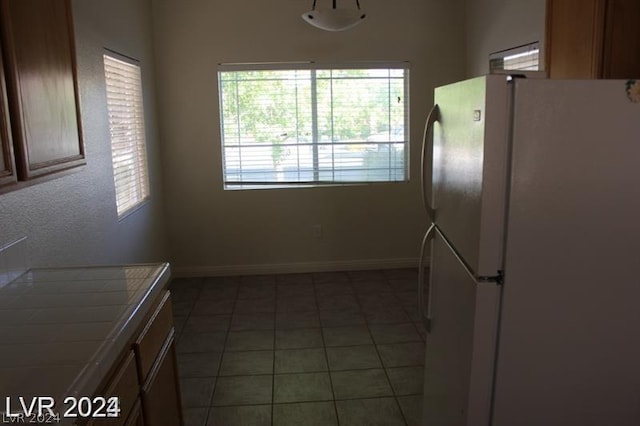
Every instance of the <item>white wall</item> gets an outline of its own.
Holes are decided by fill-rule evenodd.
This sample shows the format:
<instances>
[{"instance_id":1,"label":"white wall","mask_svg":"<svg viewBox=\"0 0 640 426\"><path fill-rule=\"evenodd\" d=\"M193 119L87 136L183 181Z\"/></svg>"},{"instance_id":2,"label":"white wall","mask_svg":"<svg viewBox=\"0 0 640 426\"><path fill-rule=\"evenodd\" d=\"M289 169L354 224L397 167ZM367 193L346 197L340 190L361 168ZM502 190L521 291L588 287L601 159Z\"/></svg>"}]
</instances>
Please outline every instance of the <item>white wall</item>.
<instances>
[{"instance_id":1,"label":"white wall","mask_svg":"<svg viewBox=\"0 0 640 426\"><path fill-rule=\"evenodd\" d=\"M161 140L163 145L167 214L174 271L184 274L265 272L348 267L375 267L416 264L419 242L426 225L419 192L419 155L424 119L431 104L433 87L463 78L465 58L464 1L410 0L362 0L369 17L360 26L343 33L324 32L306 24L299 16L311 8L311 0L287 0L277 1L153 0ZM391 60L410 61L411 183L282 190L224 191L222 187L217 77L217 63L233 62L298 61L302 60L335 61L362 60ZM323 237L317 240L312 233L312 225L322 225Z\"/></svg>"},{"instance_id":2,"label":"white wall","mask_svg":"<svg viewBox=\"0 0 640 426\"><path fill-rule=\"evenodd\" d=\"M82 122L88 164L83 171L24 189L0 195L0 246L23 236L28 236L28 255L33 266L54 265L124 263L167 259L167 247L164 229L159 161L153 90L150 6L148 0L74 0L73 4L76 38ZM102 58L103 47L107 47L142 60L151 178L152 200L135 213L118 223L115 205L115 193L112 174Z\"/></svg>"},{"instance_id":3,"label":"white wall","mask_svg":"<svg viewBox=\"0 0 640 426\"><path fill-rule=\"evenodd\" d=\"M466 0L467 6L467 32L466 36L467 48L467 76L471 77L489 73L489 54L495 52L534 42L539 40L541 49L541 58L544 58L545 14L545 0Z\"/></svg>"}]
</instances>

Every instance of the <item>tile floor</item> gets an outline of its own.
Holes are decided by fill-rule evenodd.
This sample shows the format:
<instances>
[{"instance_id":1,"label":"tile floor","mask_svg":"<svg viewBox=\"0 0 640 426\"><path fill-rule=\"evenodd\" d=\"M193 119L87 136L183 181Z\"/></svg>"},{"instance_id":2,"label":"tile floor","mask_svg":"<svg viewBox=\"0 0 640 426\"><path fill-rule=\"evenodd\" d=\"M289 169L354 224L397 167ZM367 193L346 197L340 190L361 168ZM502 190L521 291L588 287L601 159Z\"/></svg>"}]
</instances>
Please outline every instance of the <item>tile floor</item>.
<instances>
[{"instance_id":1,"label":"tile floor","mask_svg":"<svg viewBox=\"0 0 640 426\"><path fill-rule=\"evenodd\" d=\"M415 425L419 424L423 374L425 334L417 313L416 270L381 270L369 271L189 279L176 279L171 284L176 327L178 362L186 426L281 425Z\"/></svg>"}]
</instances>

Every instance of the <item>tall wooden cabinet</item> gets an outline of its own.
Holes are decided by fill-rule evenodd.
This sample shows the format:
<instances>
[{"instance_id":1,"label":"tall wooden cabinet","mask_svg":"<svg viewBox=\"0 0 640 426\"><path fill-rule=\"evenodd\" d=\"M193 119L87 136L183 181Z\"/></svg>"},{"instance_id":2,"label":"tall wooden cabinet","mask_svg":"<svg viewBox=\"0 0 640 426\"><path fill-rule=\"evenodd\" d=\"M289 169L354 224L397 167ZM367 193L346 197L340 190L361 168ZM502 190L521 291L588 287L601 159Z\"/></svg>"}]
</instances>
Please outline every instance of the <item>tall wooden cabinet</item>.
<instances>
[{"instance_id":1,"label":"tall wooden cabinet","mask_svg":"<svg viewBox=\"0 0 640 426\"><path fill-rule=\"evenodd\" d=\"M640 0L546 0L546 69L550 78L571 78L575 79L608 78L640 78Z\"/></svg>"},{"instance_id":2,"label":"tall wooden cabinet","mask_svg":"<svg viewBox=\"0 0 640 426\"><path fill-rule=\"evenodd\" d=\"M0 0L0 21L2 28L2 53L5 75L5 87L10 118L10 130L13 143L3 143L3 162L0 166L6 171L7 156L13 158L17 180L27 181L81 165L86 162L81 134L80 112L78 98L74 40L70 0ZM3 180L0 184L11 183Z\"/></svg>"}]
</instances>

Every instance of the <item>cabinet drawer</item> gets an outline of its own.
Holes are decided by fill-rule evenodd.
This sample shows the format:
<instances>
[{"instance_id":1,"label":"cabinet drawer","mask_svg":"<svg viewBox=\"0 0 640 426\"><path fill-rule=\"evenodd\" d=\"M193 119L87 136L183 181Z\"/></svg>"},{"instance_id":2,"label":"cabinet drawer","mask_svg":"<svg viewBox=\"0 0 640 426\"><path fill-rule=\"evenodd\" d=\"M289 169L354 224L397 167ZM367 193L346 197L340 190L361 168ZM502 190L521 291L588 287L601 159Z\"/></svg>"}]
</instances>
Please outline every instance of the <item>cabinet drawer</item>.
<instances>
[{"instance_id":1,"label":"cabinet drawer","mask_svg":"<svg viewBox=\"0 0 640 426\"><path fill-rule=\"evenodd\" d=\"M131 350L117 370L112 381L108 385L103 395L99 395L107 398L115 396L119 397L120 409L120 415L116 418L94 418L89 421L87 425L98 425L119 426L124 425L127 417L138 399L139 387L135 360L133 352Z\"/></svg>"},{"instance_id":2,"label":"cabinet drawer","mask_svg":"<svg viewBox=\"0 0 640 426\"><path fill-rule=\"evenodd\" d=\"M151 368L173 326L173 322L170 295L169 291L166 291L148 323L136 341L134 347L138 368L140 383L144 383Z\"/></svg>"}]
</instances>

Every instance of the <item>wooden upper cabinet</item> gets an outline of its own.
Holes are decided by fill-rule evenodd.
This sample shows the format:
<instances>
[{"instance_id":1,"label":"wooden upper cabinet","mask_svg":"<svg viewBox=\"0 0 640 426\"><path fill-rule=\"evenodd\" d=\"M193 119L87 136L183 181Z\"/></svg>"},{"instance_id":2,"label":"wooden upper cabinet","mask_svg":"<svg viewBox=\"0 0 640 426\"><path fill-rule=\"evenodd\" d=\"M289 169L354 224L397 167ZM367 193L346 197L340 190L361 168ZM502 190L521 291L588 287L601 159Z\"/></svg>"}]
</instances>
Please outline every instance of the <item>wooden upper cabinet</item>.
<instances>
[{"instance_id":1,"label":"wooden upper cabinet","mask_svg":"<svg viewBox=\"0 0 640 426\"><path fill-rule=\"evenodd\" d=\"M546 68L550 78L590 79L595 78L640 78L640 0L546 0Z\"/></svg>"},{"instance_id":2,"label":"wooden upper cabinet","mask_svg":"<svg viewBox=\"0 0 640 426\"><path fill-rule=\"evenodd\" d=\"M546 17L547 15L546 35L547 70L550 78L597 78L601 72L601 57L604 16L604 0L547 0Z\"/></svg>"},{"instance_id":3,"label":"wooden upper cabinet","mask_svg":"<svg viewBox=\"0 0 640 426\"><path fill-rule=\"evenodd\" d=\"M607 0L603 63L603 77L608 78L640 78L640 0Z\"/></svg>"},{"instance_id":4,"label":"wooden upper cabinet","mask_svg":"<svg viewBox=\"0 0 640 426\"><path fill-rule=\"evenodd\" d=\"M7 87L18 176L19 180L28 180L84 164L85 158L81 132L71 8L70 0L1 0L2 39L5 59Z\"/></svg>"}]
</instances>

